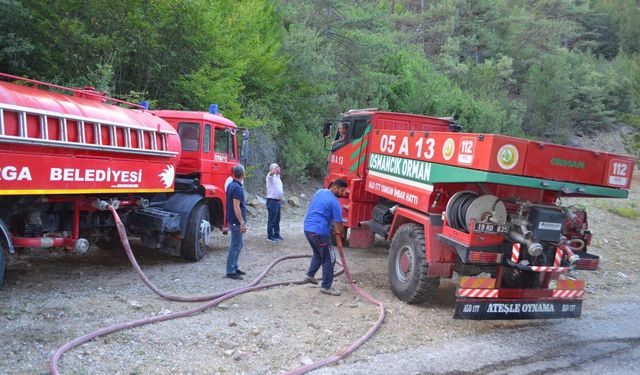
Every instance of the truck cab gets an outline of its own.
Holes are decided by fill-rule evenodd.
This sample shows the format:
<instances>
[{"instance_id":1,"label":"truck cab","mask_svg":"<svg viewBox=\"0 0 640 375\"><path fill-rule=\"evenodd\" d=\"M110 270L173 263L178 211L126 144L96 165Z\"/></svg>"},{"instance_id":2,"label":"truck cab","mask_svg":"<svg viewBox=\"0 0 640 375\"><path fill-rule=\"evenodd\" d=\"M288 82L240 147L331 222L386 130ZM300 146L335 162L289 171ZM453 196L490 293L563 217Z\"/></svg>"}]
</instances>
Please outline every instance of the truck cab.
<instances>
[{"instance_id":1,"label":"truck cab","mask_svg":"<svg viewBox=\"0 0 640 375\"><path fill-rule=\"evenodd\" d=\"M409 114L379 111L373 107L368 109L352 109L343 114L336 123L347 123L347 130L345 142L338 148L329 147L325 140L325 149L330 151L328 162L328 172L323 184L326 188L332 180L341 178L349 183L348 196L341 199L344 216L347 220L346 226L351 228L352 237L352 245L357 246L361 235L372 238L367 228L361 224L371 219L374 206L379 202L379 197L366 191L364 183L366 178L371 135L382 130L397 130L417 132L437 131L442 132L459 130L460 126L455 123L452 118L441 118ZM331 137L332 141L338 139L339 135L336 126L331 122L327 122L324 129L325 137ZM401 146L395 139L389 138L388 147L396 148ZM361 247L367 247L369 240L365 240ZM332 128L335 128L335 136L331 136ZM430 147L425 145L425 151Z\"/></svg>"},{"instance_id":2,"label":"truck cab","mask_svg":"<svg viewBox=\"0 0 640 375\"><path fill-rule=\"evenodd\" d=\"M225 225L224 215L226 203L224 185L232 174L232 167L239 163L238 147L236 139L238 128L233 122L223 117L215 111L205 112L166 110L150 111L165 120L177 131L181 141L181 157L176 168L176 191L191 192L197 192L209 202L212 225L220 228Z\"/></svg>"}]
</instances>

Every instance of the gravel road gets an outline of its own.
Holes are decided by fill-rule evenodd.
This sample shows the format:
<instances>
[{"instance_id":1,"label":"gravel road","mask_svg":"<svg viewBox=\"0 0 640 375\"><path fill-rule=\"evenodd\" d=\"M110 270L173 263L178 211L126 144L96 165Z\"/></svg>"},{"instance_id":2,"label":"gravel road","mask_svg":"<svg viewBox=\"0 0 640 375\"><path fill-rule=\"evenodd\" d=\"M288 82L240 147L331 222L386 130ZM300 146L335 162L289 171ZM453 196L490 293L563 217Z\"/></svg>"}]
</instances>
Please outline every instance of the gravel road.
<instances>
[{"instance_id":1,"label":"gravel road","mask_svg":"<svg viewBox=\"0 0 640 375\"><path fill-rule=\"evenodd\" d=\"M372 249L347 249L347 260L359 285L386 304L387 316L382 327L368 343L337 365L316 371L320 374L539 373L636 373L640 357L640 329L635 317L640 306L639 221L615 216L607 210L613 205L629 205L640 200L640 181L637 177L629 200L579 200L587 204L594 241L591 252L602 256L601 270L581 273L588 285L581 319L576 320L484 322L452 320L456 280L444 280L432 304L416 306L401 303L389 292L386 260L388 243L379 240ZM334 285L344 293L340 297L326 296L310 285L280 287L237 297L195 316L133 329L97 339L67 353L59 363L62 374L276 374L331 355L360 337L377 319L377 309L355 295L340 276ZM8 374L39 374L48 372L48 359L58 346L76 337L114 323L183 310L195 305L161 300L142 284L119 249L104 251L93 249L83 256L58 251L25 253L9 259L6 283L0 293L0 372ZM177 294L212 294L241 284L223 277L228 238L216 232L212 249L199 263L190 263L137 248L135 253L145 273L161 288ZM283 255L310 253L302 232L302 209L287 206L283 215L282 233L286 241L276 244L266 241L266 209L255 208L240 263L249 281L273 260ZM309 260L292 260L275 268L265 281L301 280Z\"/></svg>"}]
</instances>

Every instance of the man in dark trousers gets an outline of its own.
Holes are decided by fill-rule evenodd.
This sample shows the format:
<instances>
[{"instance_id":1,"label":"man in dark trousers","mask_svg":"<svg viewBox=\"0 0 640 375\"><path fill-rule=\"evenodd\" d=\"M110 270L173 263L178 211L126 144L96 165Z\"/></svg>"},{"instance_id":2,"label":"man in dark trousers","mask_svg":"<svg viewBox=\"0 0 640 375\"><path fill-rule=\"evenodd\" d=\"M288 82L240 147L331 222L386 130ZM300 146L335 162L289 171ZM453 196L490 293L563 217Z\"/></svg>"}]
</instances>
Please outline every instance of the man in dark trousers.
<instances>
[{"instance_id":1,"label":"man in dark trousers","mask_svg":"<svg viewBox=\"0 0 640 375\"><path fill-rule=\"evenodd\" d=\"M283 185L280 177L281 173L280 167L275 163L270 165L269 172L266 177L266 204L268 212L267 235L268 233L267 239L273 242L285 240L280 235L281 200L283 196Z\"/></svg>"},{"instance_id":2,"label":"man in dark trousers","mask_svg":"<svg viewBox=\"0 0 640 375\"><path fill-rule=\"evenodd\" d=\"M340 292L332 287L334 269L335 255L331 248L331 224L334 223L335 227L335 233L340 236L343 232L343 224L342 210L338 198L343 196L347 187L347 182L342 179L337 179L330 184L328 189L320 189L314 195L309 205L304 221L304 233L313 251L313 255L305 280L314 284L320 283L314 277L321 265L322 267L322 282L320 292L331 295L339 296Z\"/></svg>"},{"instance_id":3,"label":"man in dark trousers","mask_svg":"<svg viewBox=\"0 0 640 375\"><path fill-rule=\"evenodd\" d=\"M226 219L228 224L231 237L227 260L226 271L226 277L231 279L242 280L245 273L238 268L238 260L240 252L243 246L243 234L247 231L246 220L246 212L245 199L242 184L245 174L245 167L240 164L232 168L233 179L227 187L226 194Z\"/></svg>"}]
</instances>

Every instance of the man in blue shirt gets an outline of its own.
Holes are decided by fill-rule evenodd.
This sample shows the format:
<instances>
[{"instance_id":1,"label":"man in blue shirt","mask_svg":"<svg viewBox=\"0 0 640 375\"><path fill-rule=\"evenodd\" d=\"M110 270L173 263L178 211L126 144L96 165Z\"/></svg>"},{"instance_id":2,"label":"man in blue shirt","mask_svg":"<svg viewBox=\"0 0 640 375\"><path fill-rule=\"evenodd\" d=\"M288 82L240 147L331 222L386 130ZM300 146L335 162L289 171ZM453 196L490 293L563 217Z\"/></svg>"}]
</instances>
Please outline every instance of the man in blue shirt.
<instances>
[{"instance_id":1,"label":"man in blue shirt","mask_svg":"<svg viewBox=\"0 0 640 375\"><path fill-rule=\"evenodd\" d=\"M240 164L232 168L233 179L226 188L226 218L231 236L230 246L229 246L226 269L226 277L231 279L242 280L245 273L238 268L238 260L240 252L243 246L243 233L247 232L246 219L246 212L245 199L242 184L245 174L245 167Z\"/></svg>"},{"instance_id":2,"label":"man in blue shirt","mask_svg":"<svg viewBox=\"0 0 640 375\"><path fill-rule=\"evenodd\" d=\"M330 184L328 189L321 189L315 193L308 207L304 222L304 233L313 251L313 254L309 268L305 278L309 282L316 284L320 283L314 277L321 265L322 267L322 282L320 292L338 297L341 293L332 287L333 277L333 268L335 261L335 255L331 248L331 222L335 223L335 233L340 236L343 232L343 224L342 210L338 198L343 196L347 187L347 182L342 179L337 179Z\"/></svg>"}]
</instances>

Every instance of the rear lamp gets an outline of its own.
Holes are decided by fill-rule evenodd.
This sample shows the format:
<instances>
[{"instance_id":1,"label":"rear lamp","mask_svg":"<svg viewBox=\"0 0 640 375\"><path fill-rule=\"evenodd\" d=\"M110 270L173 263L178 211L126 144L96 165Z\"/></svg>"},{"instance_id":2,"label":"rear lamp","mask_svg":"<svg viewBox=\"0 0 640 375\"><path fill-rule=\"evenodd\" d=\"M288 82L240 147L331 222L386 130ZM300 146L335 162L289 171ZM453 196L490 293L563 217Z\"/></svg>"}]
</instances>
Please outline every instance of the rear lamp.
<instances>
[{"instance_id":1,"label":"rear lamp","mask_svg":"<svg viewBox=\"0 0 640 375\"><path fill-rule=\"evenodd\" d=\"M501 263L502 259L502 253L493 252L471 251L469 254L469 263L492 264Z\"/></svg>"},{"instance_id":2,"label":"rear lamp","mask_svg":"<svg viewBox=\"0 0 640 375\"><path fill-rule=\"evenodd\" d=\"M593 271L598 269L599 263L599 259L597 258L581 258L581 259L574 263L573 265L575 269L582 270L591 270Z\"/></svg>"}]
</instances>

